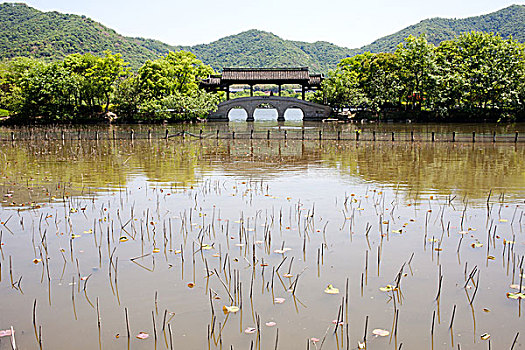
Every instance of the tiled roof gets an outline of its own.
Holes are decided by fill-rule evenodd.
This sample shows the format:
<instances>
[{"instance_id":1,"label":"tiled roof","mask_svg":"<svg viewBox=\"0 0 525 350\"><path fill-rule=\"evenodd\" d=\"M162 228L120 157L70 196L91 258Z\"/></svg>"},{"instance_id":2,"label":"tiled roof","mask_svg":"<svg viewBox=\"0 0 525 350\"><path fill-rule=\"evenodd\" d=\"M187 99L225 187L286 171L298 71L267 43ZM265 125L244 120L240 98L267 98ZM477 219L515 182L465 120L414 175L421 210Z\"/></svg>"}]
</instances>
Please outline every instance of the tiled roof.
<instances>
[{"instance_id":1,"label":"tiled roof","mask_svg":"<svg viewBox=\"0 0 525 350\"><path fill-rule=\"evenodd\" d=\"M251 81L255 80L259 81L284 80L304 80L308 81L310 77L309 76L308 68L224 68L222 74L222 80Z\"/></svg>"}]
</instances>

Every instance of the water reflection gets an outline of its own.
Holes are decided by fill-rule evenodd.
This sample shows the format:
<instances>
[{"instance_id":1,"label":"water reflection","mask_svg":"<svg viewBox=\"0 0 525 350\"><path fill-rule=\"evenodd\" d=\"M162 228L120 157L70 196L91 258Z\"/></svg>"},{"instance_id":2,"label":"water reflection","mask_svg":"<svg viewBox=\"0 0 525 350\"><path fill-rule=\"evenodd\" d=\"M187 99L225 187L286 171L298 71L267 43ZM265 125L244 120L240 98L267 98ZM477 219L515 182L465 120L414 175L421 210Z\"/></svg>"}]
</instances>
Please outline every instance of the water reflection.
<instances>
[{"instance_id":1,"label":"water reflection","mask_svg":"<svg viewBox=\"0 0 525 350\"><path fill-rule=\"evenodd\" d=\"M58 196L62 189L57 184L69 184L69 191L73 193L119 188L126 185L133 177L144 176L151 181L168 183L172 186L182 187L194 184L209 173L267 179L286 176L286 172L294 172L305 178L311 176L308 172L319 168L328 170L332 178L344 181L363 181L391 187L401 187L416 198L421 194L432 192L465 196L475 200L482 200L490 190L502 192L513 198L523 198L525 185L525 149L524 145L480 143L473 144L431 143L416 144L410 143L348 142L305 140L201 140L195 139L183 140L179 138L166 141L127 140L111 141L65 141L3 143L0 152L3 161L0 166L1 174L4 181L4 193L17 186L17 191L3 200L4 204L43 200L36 193L28 194L22 189L43 186L47 189L48 196Z\"/></svg>"}]
</instances>

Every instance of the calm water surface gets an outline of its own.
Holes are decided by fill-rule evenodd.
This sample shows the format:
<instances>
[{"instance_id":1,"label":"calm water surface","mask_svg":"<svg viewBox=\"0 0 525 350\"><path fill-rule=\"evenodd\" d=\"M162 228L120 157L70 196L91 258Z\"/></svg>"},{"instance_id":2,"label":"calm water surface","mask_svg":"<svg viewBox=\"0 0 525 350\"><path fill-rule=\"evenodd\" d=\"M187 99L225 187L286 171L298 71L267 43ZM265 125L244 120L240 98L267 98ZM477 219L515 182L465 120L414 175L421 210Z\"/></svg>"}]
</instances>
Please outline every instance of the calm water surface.
<instances>
[{"instance_id":1,"label":"calm water surface","mask_svg":"<svg viewBox=\"0 0 525 350\"><path fill-rule=\"evenodd\" d=\"M507 297L522 282L525 245L525 147L524 143L458 142L368 142L316 140L216 139L212 137L162 140L101 140L30 141L0 142L1 235L0 330L14 326L19 349L39 349L38 337L44 349L169 349L172 341L174 349L225 349L274 348L278 332L278 349L341 349L356 349L364 337L367 316L366 349L422 349L488 349L488 341L479 337L489 332L492 349L510 348L517 332L525 329L522 302ZM235 122L169 128L213 135L218 128L223 132L256 130L261 133L311 129L352 134L355 130L410 131L501 133L525 132L523 125L495 126L377 125L304 124L300 121L277 122L272 120L253 123ZM110 135L113 129L126 134L130 127L98 128L102 135ZM375 337L373 329L386 329L396 336ZM525 334L518 335L515 349L525 346ZM240 311L225 314L222 306L239 306ZM0 338L0 349L10 349L9 338ZM162 135L166 127L153 127L153 136ZM338 294L325 293L328 284L339 290ZM146 340L135 338L140 331L150 334ZM36 334L33 323L33 308L36 299ZM137 134L152 127L133 126ZM388 285L398 286L393 292L379 289ZM127 338L126 309L131 335ZM433 342L430 331L435 313ZM343 321L334 334L336 319ZM0 134L9 135L12 130L3 128Z\"/></svg>"}]
</instances>

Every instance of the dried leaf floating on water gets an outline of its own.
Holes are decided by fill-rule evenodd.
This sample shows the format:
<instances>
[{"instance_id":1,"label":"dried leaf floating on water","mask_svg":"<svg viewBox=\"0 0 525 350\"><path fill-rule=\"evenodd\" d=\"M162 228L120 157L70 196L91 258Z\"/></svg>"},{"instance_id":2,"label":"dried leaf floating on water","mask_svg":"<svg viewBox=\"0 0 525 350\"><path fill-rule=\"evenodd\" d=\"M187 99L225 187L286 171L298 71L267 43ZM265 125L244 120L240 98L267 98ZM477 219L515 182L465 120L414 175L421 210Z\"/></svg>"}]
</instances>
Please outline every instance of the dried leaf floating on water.
<instances>
[{"instance_id":1,"label":"dried leaf floating on water","mask_svg":"<svg viewBox=\"0 0 525 350\"><path fill-rule=\"evenodd\" d=\"M136 338L144 340L145 339L149 338L149 334L144 332L138 332L140 333L136 335Z\"/></svg>"},{"instance_id":2,"label":"dried leaf floating on water","mask_svg":"<svg viewBox=\"0 0 525 350\"><path fill-rule=\"evenodd\" d=\"M154 248L152 252L155 253L159 253L160 251L160 249L158 248Z\"/></svg>"},{"instance_id":3,"label":"dried leaf floating on water","mask_svg":"<svg viewBox=\"0 0 525 350\"><path fill-rule=\"evenodd\" d=\"M380 287L379 290L383 292L389 292L395 290L395 286L389 284L384 287Z\"/></svg>"},{"instance_id":4,"label":"dried leaf floating on water","mask_svg":"<svg viewBox=\"0 0 525 350\"><path fill-rule=\"evenodd\" d=\"M479 337L483 340L488 340L490 338L490 334L486 333L484 333Z\"/></svg>"},{"instance_id":5,"label":"dried leaf floating on water","mask_svg":"<svg viewBox=\"0 0 525 350\"><path fill-rule=\"evenodd\" d=\"M191 282L187 284L188 288L190 288L190 289L195 287L195 284L192 282Z\"/></svg>"},{"instance_id":6,"label":"dried leaf floating on water","mask_svg":"<svg viewBox=\"0 0 525 350\"><path fill-rule=\"evenodd\" d=\"M474 248L478 248L483 247L483 243L477 241L473 243L470 245Z\"/></svg>"},{"instance_id":7,"label":"dried leaf floating on water","mask_svg":"<svg viewBox=\"0 0 525 350\"><path fill-rule=\"evenodd\" d=\"M126 236L121 236L119 239L120 242L125 242L129 240Z\"/></svg>"},{"instance_id":8,"label":"dried leaf floating on water","mask_svg":"<svg viewBox=\"0 0 525 350\"><path fill-rule=\"evenodd\" d=\"M518 284L512 284L509 286L511 289L515 289L519 291L521 288L521 291L525 291L525 285L524 285L520 287L520 285Z\"/></svg>"},{"instance_id":9,"label":"dried leaf floating on water","mask_svg":"<svg viewBox=\"0 0 525 350\"><path fill-rule=\"evenodd\" d=\"M42 260L42 259L35 258L34 260L33 258L33 263L36 264L40 263Z\"/></svg>"},{"instance_id":10,"label":"dried leaf floating on water","mask_svg":"<svg viewBox=\"0 0 525 350\"><path fill-rule=\"evenodd\" d=\"M276 322L270 321L271 322L267 322L264 324L268 327L272 327L276 325Z\"/></svg>"},{"instance_id":11,"label":"dried leaf floating on water","mask_svg":"<svg viewBox=\"0 0 525 350\"><path fill-rule=\"evenodd\" d=\"M274 253L280 254L284 254L286 252L291 250L291 248L284 248L280 249L274 250Z\"/></svg>"},{"instance_id":12,"label":"dried leaf floating on water","mask_svg":"<svg viewBox=\"0 0 525 350\"><path fill-rule=\"evenodd\" d=\"M234 305L230 306L223 306L223 311L225 314L230 313L235 313L239 311L239 307L238 307Z\"/></svg>"},{"instance_id":13,"label":"dried leaf floating on water","mask_svg":"<svg viewBox=\"0 0 525 350\"><path fill-rule=\"evenodd\" d=\"M511 292L507 293L507 298L512 299L518 300L519 299L525 299L525 294L523 293L514 293Z\"/></svg>"},{"instance_id":14,"label":"dried leaf floating on water","mask_svg":"<svg viewBox=\"0 0 525 350\"><path fill-rule=\"evenodd\" d=\"M244 332L247 334L251 334L255 333L256 329L257 328L251 327L247 327L249 328L246 328Z\"/></svg>"},{"instance_id":15,"label":"dried leaf floating on water","mask_svg":"<svg viewBox=\"0 0 525 350\"><path fill-rule=\"evenodd\" d=\"M285 302L285 298L275 298L274 301L276 304L281 304Z\"/></svg>"},{"instance_id":16,"label":"dried leaf floating on water","mask_svg":"<svg viewBox=\"0 0 525 350\"><path fill-rule=\"evenodd\" d=\"M384 337L389 335L390 333L389 331L382 329L374 329L372 332L373 335Z\"/></svg>"},{"instance_id":17,"label":"dried leaf floating on water","mask_svg":"<svg viewBox=\"0 0 525 350\"><path fill-rule=\"evenodd\" d=\"M330 284L329 284L324 291L325 293L330 294L339 294L339 289L332 286L334 285Z\"/></svg>"},{"instance_id":18,"label":"dried leaf floating on water","mask_svg":"<svg viewBox=\"0 0 525 350\"><path fill-rule=\"evenodd\" d=\"M12 335L12 331L10 329L8 330L0 330L0 338L3 337L10 336Z\"/></svg>"}]
</instances>

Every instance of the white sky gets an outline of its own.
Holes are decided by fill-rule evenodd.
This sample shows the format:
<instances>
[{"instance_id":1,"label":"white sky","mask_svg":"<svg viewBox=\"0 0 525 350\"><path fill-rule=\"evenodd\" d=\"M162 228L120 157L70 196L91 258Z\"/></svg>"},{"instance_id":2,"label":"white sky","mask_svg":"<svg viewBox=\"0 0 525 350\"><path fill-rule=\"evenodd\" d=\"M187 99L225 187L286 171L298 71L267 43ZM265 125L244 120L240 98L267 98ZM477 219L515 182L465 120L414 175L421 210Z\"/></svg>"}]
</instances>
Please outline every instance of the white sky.
<instances>
[{"instance_id":1,"label":"white sky","mask_svg":"<svg viewBox=\"0 0 525 350\"><path fill-rule=\"evenodd\" d=\"M24 2L31 6L44 11L54 10L65 13L85 15L111 28L124 35L156 39L172 45L192 45L211 42L225 36L251 29L258 29L271 32L285 39L313 42L320 40L351 48L359 47L427 18L436 17L461 18L489 13L514 4L525 4L525 0L325 0L148 0L40 0L14 1L8 2Z\"/></svg>"}]
</instances>

